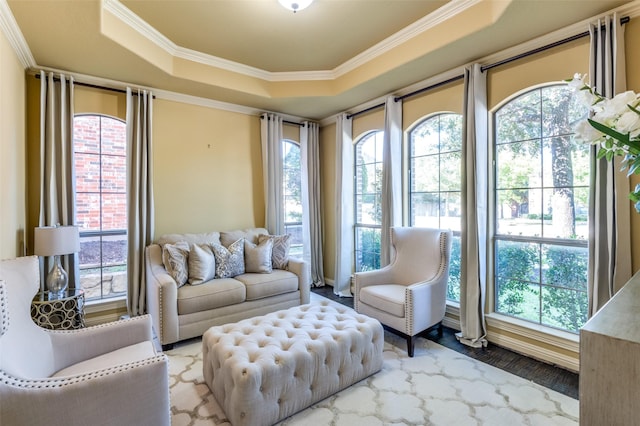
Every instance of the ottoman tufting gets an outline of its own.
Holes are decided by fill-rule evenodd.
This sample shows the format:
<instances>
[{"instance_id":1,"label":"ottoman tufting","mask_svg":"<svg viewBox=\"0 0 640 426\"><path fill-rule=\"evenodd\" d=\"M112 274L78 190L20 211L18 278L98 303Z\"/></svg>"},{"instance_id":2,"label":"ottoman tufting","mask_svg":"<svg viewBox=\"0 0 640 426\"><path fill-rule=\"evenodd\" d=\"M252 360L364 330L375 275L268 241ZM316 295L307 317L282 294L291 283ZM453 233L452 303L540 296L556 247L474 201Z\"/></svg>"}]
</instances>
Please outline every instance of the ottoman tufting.
<instances>
[{"instance_id":1,"label":"ottoman tufting","mask_svg":"<svg viewBox=\"0 0 640 426\"><path fill-rule=\"evenodd\" d=\"M379 322L342 305L329 301L304 305L245 320L235 323L212 327L203 334L203 374L207 384L232 425L271 425L365 378L381 369L384 338L383 328Z\"/></svg>"}]
</instances>

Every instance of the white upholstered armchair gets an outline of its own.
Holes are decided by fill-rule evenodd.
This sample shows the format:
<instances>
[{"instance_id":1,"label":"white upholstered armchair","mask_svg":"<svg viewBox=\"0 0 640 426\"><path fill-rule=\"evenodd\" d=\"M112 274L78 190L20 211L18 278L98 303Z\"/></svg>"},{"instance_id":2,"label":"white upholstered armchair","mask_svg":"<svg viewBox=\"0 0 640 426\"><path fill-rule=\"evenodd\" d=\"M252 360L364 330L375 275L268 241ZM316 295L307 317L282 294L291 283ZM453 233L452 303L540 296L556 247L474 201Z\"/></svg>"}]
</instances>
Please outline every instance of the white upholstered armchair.
<instances>
[{"instance_id":1,"label":"white upholstered armchair","mask_svg":"<svg viewBox=\"0 0 640 426\"><path fill-rule=\"evenodd\" d=\"M445 315L447 283L449 272L452 232L448 230L412 227L392 227L391 232L391 264L378 270L355 273L354 309L358 312L377 319L384 325L397 331L407 339L408 355L413 358L414 348L414 336L438 324L440 335L442 331L442 321Z\"/></svg>"},{"instance_id":2,"label":"white upholstered armchair","mask_svg":"<svg viewBox=\"0 0 640 426\"><path fill-rule=\"evenodd\" d=\"M51 331L38 327L32 320L30 314L31 300L39 288L39 272L38 257L32 256L0 261L0 424L16 426L63 425L170 425L170 413L168 374L168 362L165 355L156 353L152 341L151 322L148 315L73 331Z\"/></svg>"}]
</instances>

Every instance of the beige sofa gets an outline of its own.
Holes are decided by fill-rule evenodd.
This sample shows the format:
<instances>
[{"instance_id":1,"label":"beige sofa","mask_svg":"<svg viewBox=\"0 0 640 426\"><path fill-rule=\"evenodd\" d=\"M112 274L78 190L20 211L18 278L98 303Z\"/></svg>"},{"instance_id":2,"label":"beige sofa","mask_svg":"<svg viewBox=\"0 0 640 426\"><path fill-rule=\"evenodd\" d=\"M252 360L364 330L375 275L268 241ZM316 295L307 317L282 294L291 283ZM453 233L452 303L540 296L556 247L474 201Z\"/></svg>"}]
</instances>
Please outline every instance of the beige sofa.
<instances>
[{"instance_id":1,"label":"beige sofa","mask_svg":"<svg viewBox=\"0 0 640 426\"><path fill-rule=\"evenodd\" d=\"M148 311L152 318L155 331L164 349L168 349L176 342L201 335L210 327L229 323L310 302L310 269L308 263L293 257L279 261L279 266L285 269L273 268L271 272L265 273L248 272L231 277L214 278L195 285L188 282L180 286L173 270L171 275L165 267L163 260L163 249L167 250L178 245L195 250L194 245L207 248L218 244L224 247L229 247L241 238L252 244L262 244L263 235L268 235L268 230L261 228L253 228L243 230L197 234L172 234L164 235L146 248L146 286Z\"/></svg>"}]
</instances>

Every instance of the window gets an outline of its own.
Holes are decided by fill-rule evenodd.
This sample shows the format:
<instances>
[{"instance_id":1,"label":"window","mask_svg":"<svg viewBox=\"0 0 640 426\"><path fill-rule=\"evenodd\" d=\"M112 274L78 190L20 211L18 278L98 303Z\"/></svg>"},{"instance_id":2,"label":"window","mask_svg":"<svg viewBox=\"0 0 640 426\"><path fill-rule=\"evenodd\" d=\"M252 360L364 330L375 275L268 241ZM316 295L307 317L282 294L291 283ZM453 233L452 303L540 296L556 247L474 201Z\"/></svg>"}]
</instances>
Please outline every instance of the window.
<instances>
[{"instance_id":1,"label":"window","mask_svg":"<svg viewBox=\"0 0 640 426\"><path fill-rule=\"evenodd\" d=\"M408 139L409 147L409 218L411 226L451 229L454 235L452 245L450 272L447 294L448 299L460 302L460 242L461 220L461 159L462 137L462 116L458 114L444 113L429 117L419 123L410 130Z\"/></svg>"},{"instance_id":2,"label":"window","mask_svg":"<svg viewBox=\"0 0 640 426\"><path fill-rule=\"evenodd\" d=\"M86 300L97 300L126 295L127 226L126 171L126 124L121 120L100 115L77 115L74 119L74 144L76 187L76 221L80 228L81 249L79 253L80 271L80 286L85 292Z\"/></svg>"},{"instance_id":3,"label":"window","mask_svg":"<svg viewBox=\"0 0 640 426\"><path fill-rule=\"evenodd\" d=\"M574 100L572 91L565 85L551 85L531 90L511 99L494 113L494 235L493 239L495 307L496 312L541 324L577 333L587 318L588 217L587 212L589 187L589 146L574 139L571 126L588 112Z\"/></svg>"},{"instance_id":4,"label":"window","mask_svg":"<svg viewBox=\"0 0 640 426\"><path fill-rule=\"evenodd\" d=\"M381 224L382 218L381 199L383 131L375 131L364 135L355 145L355 188L354 192L355 200L355 266L356 272L378 269L380 268Z\"/></svg>"},{"instance_id":5,"label":"window","mask_svg":"<svg viewBox=\"0 0 640 426\"><path fill-rule=\"evenodd\" d=\"M289 140L283 140L282 144L283 160L283 186L285 233L291 234L291 242L290 255L299 257L303 257L302 220L302 213L301 170L301 152L300 147L296 142Z\"/></svg>"}]
</instances>

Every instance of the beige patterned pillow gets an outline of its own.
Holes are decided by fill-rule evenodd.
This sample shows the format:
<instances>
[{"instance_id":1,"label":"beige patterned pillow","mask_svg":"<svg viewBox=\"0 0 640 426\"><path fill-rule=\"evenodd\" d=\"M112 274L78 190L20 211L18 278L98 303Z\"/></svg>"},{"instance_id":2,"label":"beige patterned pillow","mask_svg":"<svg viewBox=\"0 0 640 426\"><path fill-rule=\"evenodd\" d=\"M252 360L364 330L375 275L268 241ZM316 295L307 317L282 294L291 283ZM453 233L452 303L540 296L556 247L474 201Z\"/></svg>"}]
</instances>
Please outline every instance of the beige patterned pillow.
<instances>
[{"instance_id":1,"label":"beige patterned pillow","mask_svg":"<svg viewBox=\"0 0 640 426\"><path fill-rule=\"evenodd\" d=\"M219 244L213 244L212 247L215 259L215 278L227 278L236 276L245 273L244 254L244 239L242 238L233 243L227 248Z\"/></svg>"},{"instance_id":2,"label":"beige patterned pillow","mask_svg":"<svg viewBox=\"0 0 640 426\"><path fill-rule=\"evenodd\" d=\"M188 266L189 244L185 242L178 242L174 244L164 244L162 252L162 260L166 270L176 282L178 287L180 287L186 283L188 279Z\"/></svg>"},{"instance_id":3,"label":"beige patterned pillow","mask_svg":"<svg viewBox=\"0 0 640 426\"><path fill-rule=\"evenodd\" d=\"M287 269L290 246L290 234L280 235L263 235L258 236L258 242L260 243L265 240L269 239L273 241L272 256L272 267L275 269Z\"/></svg>"},{"instance_id":4,"label":"beige patterned pillow","mask_svg":"<svg viewBox=\"0 0 640 426\"><path fill-rule=\"evenodd\" d=\"M245 240L244 246L245 264L245 271L248 273L272 273L272 255L273 241L270 239L266 239L256 245L249 241Z\"/></svg>"},{"instance_id":5,"label":"beige patterned pillow","mask_svg":"<svg viewBox=\"0 0 640 426\"><path fill-rule=\"evenodd\" d=\"M202 243L204 244L191 244L188 259L188 282L192 285L197 285L209 281L215 277L215 258L210 244Z\"/></svg>"}]
</instances>

